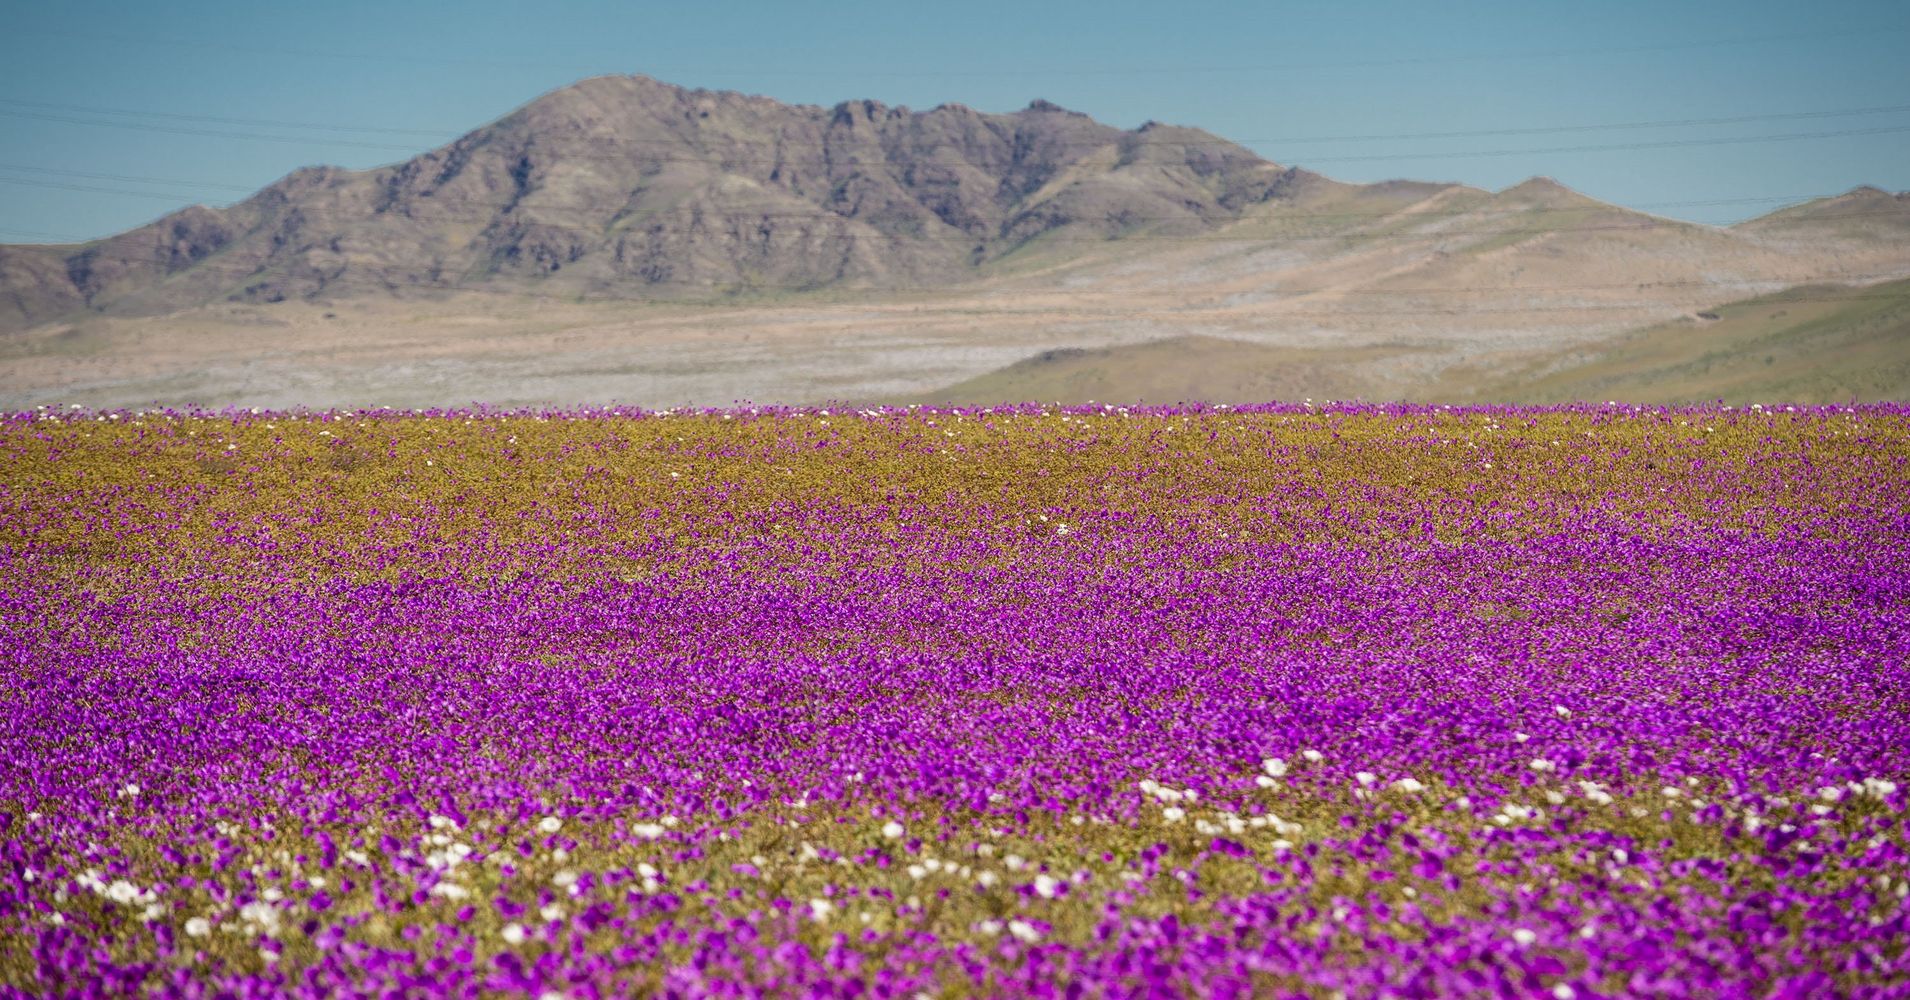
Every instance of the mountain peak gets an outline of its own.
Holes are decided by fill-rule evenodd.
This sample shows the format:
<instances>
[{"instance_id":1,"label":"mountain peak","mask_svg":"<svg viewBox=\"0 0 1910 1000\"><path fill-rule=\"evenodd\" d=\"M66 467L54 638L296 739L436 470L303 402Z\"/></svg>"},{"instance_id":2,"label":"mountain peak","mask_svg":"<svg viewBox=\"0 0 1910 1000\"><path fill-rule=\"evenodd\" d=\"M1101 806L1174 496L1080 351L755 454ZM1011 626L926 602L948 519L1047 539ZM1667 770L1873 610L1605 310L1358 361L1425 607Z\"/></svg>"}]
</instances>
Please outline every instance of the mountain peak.
<instances>
[{"instance_id":1,"label":"mountain peak","mask_svg":"<svg viewBox=\"0 0 1910 1000\"><path fill-rule=\"evenodd\" d=\"M1083 113L1071 110L1045 99L1038 98L1031 101L1022 113L1042 113L1065 114L1084 118L1088 116Z\"/></svg>"},{"instance_id":2,"label":"mountain peak","mask_svg":"<svg viewBox=\"0 0 1910 1000\"><path fill-rule=\"evenodd\" d=\"M1540 175L1531 177L1517 184L1502 190L1500 194L1537 195L1578 194L1573 190L1549 176Z\"/></svg>"},{"instance_id":3,"label":"mountain peak","mask_svg":"<svg viewBox=\"0 0 1910 1000\"><path fill-rule=\"evenodd\" d=\"M1494 198L1499 201L1545 208L1594 208L1604 204L1567 186L1548 176L1535 176L1520 183L1496 192Z\"/></svg>"},{"instance_id":4,"label":"mountain peak","mask_svg":"<svg viewBox=\"0 0 1910 1000\"><path fill-rule=\"evenodd\" d=\"M502 291L555 286L568 295L698 296L740 285L806 288L845 282L865 287L954 283L975 276L977 268L1058 229L1081 234L1051 243L1050 252L1086 254L1095 242L1165 225L1195 232L1235 222L1251 206L1292 196L1292 181L1255 154L1196 130L1153 125L1147 141L1041 98L1014 114L983 114L953 103L923 113L865 98L819 108L730 91L687 89L641 75L604 75L552 90L488 125L405 162L367 171L303 168L228 209L164 220L113 238L114 247L88 256L39 254L0 283L0 295L24 304L0 322L19 325L67 314L77 301L93 311L165 311L226 298L269 302L345 294L400 295L478 287Z\"/></svg>"},{"instance_id":5,"label":"mountain peak","mask_svg":"<svg viewBox=\"0 0 1910 1000\"><path fill-rule=\"evenodd\" d=\"M1792 232L1811 227L1872 228L1882 227L1900 233L1910 228L1910 192L1894 194L1875 185L1860 185L1840 195L1815 199L1791 205L1737 224L1734 228L1770 232Z\"/></svg>"}]
</instances>

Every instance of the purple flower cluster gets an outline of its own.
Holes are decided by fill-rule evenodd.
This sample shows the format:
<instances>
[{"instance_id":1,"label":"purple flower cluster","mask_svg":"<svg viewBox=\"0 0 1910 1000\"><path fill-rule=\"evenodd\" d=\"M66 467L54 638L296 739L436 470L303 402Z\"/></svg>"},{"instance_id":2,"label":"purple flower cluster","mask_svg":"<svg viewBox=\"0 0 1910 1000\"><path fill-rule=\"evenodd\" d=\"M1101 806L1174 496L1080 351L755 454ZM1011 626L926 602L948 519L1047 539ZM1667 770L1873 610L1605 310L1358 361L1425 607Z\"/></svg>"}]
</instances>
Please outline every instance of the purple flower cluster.
<instances>
[{"instance_id":1,"label":"purple flower cluster","mask_svg":"<svg viewBox=\"0 0 1910 1000\"><path fill-rule=\"evenodd\" d=\"M21 414L1 427L0 685L0 987L24 994L1105 995L1910 996L1910 411L1890 406L1789 412L1388 408L1061 410L636 414Z\"/></svg>"}]
</instances>

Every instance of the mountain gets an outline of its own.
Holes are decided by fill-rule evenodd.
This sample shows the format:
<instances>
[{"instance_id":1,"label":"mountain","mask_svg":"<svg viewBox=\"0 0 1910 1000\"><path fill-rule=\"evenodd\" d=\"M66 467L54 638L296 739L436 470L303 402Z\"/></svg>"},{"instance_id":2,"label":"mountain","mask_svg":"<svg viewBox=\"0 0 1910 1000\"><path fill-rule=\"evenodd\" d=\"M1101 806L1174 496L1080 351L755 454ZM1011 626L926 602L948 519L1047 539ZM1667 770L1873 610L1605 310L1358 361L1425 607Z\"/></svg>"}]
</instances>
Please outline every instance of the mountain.
<instances>
[{"instance_id":1,"label":"mountain","mask_svg":"<svg viewBox=\"0 0 1910 1000\"><path fill-rule=\"evenodd\" d=\"M1829 242L1849 239L1910 241L1910 192L1893 194L1872 186L1862 186L1842 195L1803 202L1733 226L1736 231L1780 238L1813 239Z\"/></svg>"},{"instance_id":2,"label":"mountain","mask_svg":"<svg viewBox=\"0 0 1910 1000\"><path fill-rule=\"evenodd\" d=\"M1615 348L1645 352L1661 338L1623 338L1799 285L1832 291L1910 277L1910 197L1865 187L1729 227L1694 224L1604 203L1542 176L1499 190L1406 180L1356 185L1269 161L1208 132L1156 123L1122 130L1040 100L1007 115L948 105L921 112L860 100L825 108L673 86L643 77L602 77L557 90L442 147L376 170L307 167L226 208L192 207L128 232L78 246L0 246L0 409L57 401L107 405L437 405L623 402L650 405L922 398L964 383L981 398L1009 384L1040 398L1054 385L1098 396L1207 393L1460 399L1533 385ZM1051 360L997 374L1032 355Z\"/></svg>"},{"instance_id":3,"label":"mountain","mask_svg":"<svg viewBox=\"0 0 1910 1000\"><path fill-rule=\"evenodd\" d=\"M220 299L256 301L479 288L656 297L734 286L794 287L939 285L968 278L977 267L1047 233L1098 239L1142 232L1183 233L1209 230L1309 179L1199 130L1152 124L1123 131L1041 100L1014 114L984 114L955 103L920 112L867 100L813 108L734 93L683 89L643 77L601 77L556 91L439 149L375 171L304 168L229 209L190 208L136 230L85 246L0 248L0 324L20 328L80 309L133 314L161 312Z\"/></svg>"}]
</instances>

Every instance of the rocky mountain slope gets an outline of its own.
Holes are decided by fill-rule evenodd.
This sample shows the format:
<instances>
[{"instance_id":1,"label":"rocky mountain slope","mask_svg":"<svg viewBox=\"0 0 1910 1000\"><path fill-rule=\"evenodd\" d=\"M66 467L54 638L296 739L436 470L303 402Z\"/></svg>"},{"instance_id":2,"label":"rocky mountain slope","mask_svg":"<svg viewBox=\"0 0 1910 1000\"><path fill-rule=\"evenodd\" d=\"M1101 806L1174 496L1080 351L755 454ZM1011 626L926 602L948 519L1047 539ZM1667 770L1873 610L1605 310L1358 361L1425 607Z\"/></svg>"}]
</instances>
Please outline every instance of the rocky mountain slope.
<instances>
[{"instance_id":1,"label":"rocky mountain slope","mask_svg":"<svg viewBox=\"0 0 1910 1000\"><path fill-rule=\"evenodd\" d=\"M43 404L443 405L621 400L645 405L920 398L1046 351L1084 351L1059 367L1025 366L1005 378L1038 397L1062 370L1088 394L1124 370L1147 376L1146 392L1377 398L1468 398L1487 387L1506 395L1596 356L1631 331L1686 322L1723 305L1807 284L1820 297L1910 276L1910 197L1864 187L1727 228L1687 223L1600 202L1543 177L1494 192L1451 183L1350 184L1272 162L1202 131L1155 124L1123 131L1039 100L1014 114L986 114L953 104L921 112L860 100L822 109L732 93L687 90L641 77L601 77L556 91L441 148L378 170L301 169L229 208L192 207L126 233L79 246L0 246L0 407ZM998 378L965 389L1001 391Z\"/></svg>"},{"instance_id":2,"label":"rocky mountain slope","mask_svg":"<svg viewBox=\"0 0 1910 1000\"><path fill-rule=\"evenodd\" d=\"M864 100L821 109L735 93L686 90L642 77L603 77L553 92L484 128L400 164L365 172L316 167L298 171L229 209L190 208L133 231L82 247L0 247L0 324L17 328L84 308L125 313L161 312L223 298L263 302L319 296L401 295L461 288L541 289L563 294L683 295L741 286L781 290L840 284L858 288L947 284L1038 236L1064 232L1098 240L1137 232L1186 233L1209 230L1309 179L1199 130L1157 125L1122 131L1040 100L1013 114L984 114L956 104L919 112Z\"/></svg>"}]
</instances>

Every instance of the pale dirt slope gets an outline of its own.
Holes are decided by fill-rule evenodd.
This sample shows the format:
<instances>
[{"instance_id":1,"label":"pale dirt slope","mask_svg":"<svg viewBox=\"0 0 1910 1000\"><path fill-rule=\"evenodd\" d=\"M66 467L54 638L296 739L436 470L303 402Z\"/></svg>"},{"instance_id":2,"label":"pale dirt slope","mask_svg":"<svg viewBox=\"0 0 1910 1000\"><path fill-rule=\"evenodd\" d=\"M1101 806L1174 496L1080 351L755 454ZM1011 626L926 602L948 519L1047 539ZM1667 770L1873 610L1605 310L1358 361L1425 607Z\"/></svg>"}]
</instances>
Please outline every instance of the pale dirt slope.
<instances>
[{"instance_id":1,"label":"pale dirt slope","mask_svg":"<svg viewBox=\"0 0 1910 1000\"><path fill-rule=\"evenodd\" d=\"M1866 285L1910 276L1910 198L1865 188L1731 227L1698 226L1603 204L1541 177L1499 192L1408 181L1356 186L1272 163L1199 131L1155 124L1125 132L1043 102L1004 116L951 105L923 112L854 101L826 109L615 76L566 87L440 149L378 171L301 170L230 209L192 209L83 247L0 247L0 408L74 402L95 405L434 405L608 402L665 405L919 398L1052 349L1104 350L1175 338L1196 358L1237 343L1245 370L1284 372L1256 382L1234 372L1210 391L1380 398L1465 397L1558 373L1612 348L1613 337L1798 284ZM1161 371L1146 392L1199 389Z\"/></svg>"}]
</instances>

